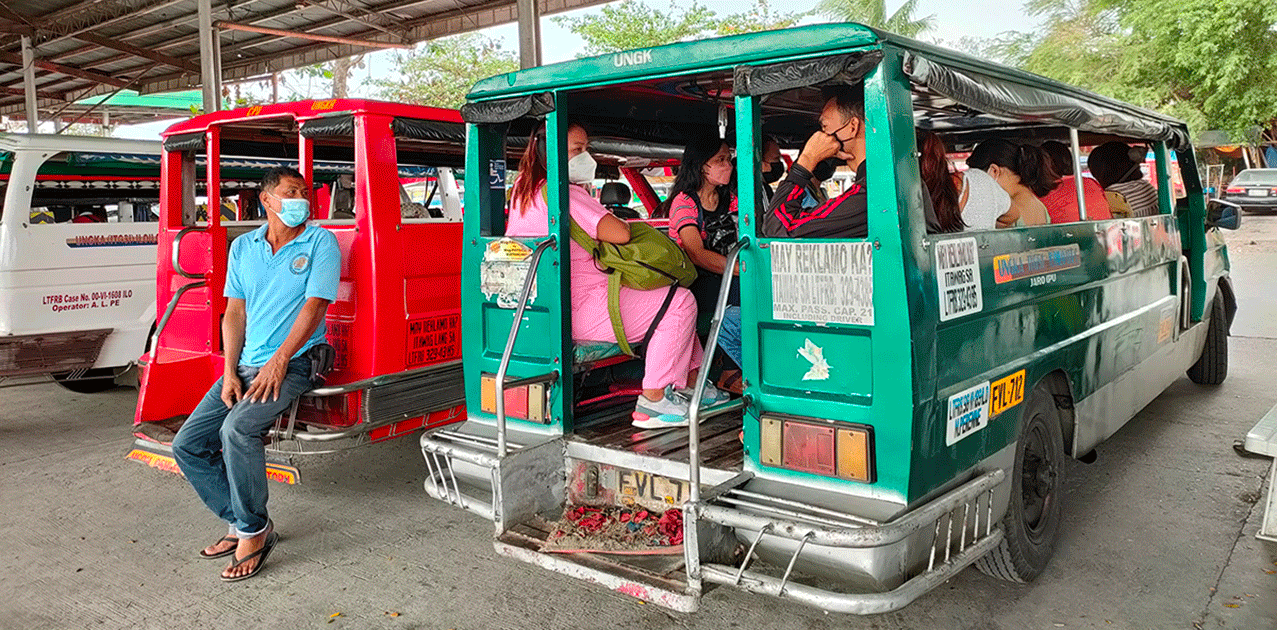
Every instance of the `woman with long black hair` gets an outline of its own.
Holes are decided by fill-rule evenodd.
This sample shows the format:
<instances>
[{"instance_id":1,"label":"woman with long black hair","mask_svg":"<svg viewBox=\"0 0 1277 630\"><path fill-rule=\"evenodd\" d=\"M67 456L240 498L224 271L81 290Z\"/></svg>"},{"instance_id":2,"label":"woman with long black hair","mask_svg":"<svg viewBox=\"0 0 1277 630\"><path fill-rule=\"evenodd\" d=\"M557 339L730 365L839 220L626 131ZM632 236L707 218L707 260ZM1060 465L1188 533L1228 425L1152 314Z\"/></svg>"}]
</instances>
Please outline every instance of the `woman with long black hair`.
<instances>
[{"instance_id":1,"label":"woman with long black hair","mask_svg":"<svg viewBox=\"0 0 1277 630\"><path fill-rule=\"evenodd\" d=\"M726 264L726 254L737 240L737 199L730 185L733 171L731 147L716 136L708 135L692 140L685 148L668 200L669 234L683 249L698 269L698 280L690 287L697 300L698 308L703 314L714 309ZM739 287L734 283L729 304L739 305Z\"/></svg>"}]
</instances>

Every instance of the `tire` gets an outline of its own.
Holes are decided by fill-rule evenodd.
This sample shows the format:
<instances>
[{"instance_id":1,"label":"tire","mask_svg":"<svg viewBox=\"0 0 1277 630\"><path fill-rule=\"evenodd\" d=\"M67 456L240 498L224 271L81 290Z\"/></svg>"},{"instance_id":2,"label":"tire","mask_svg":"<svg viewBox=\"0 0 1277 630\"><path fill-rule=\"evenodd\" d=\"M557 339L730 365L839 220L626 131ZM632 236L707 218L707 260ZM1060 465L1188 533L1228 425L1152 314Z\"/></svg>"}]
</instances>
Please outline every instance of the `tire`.
<instances>
[{"instance_id":1,"label":"tire","mask_svg":"<svg viewBox=\"0 0 1277 630\"><path fill-rule=\"evenodd\" d=\"M976 566L987 575L1011 582L1029 583L1043 572L1052 557L1062 518L1064 444L1061 422L1053 397L1044 385L1038 385L1024 405L1013 473L1010 477L1011 491L1007 511L1001 522L1004 537L1000 544L976 562Z\"/></svg>"},{"instance_id":2,"label":"tire","mask_svg":"<svg viewBox=\"0 0 1277 630\"><path fill-rule=\"evenodd\" d=\"M61 372L53 373L52 376L58 384L70 391L82 394L91 394L104 392L116 388L114 368L93 368L85 371L79 379L71 379L72 372Z\"/></svg>"},{"instance_id":3,"label":"tire","mask_svg":"<svg viewBox=\"0 0 1277 630\"><path fill-rule=\"evenodd\" d=\"M1206 385L1218 385L1226 379L1228 370L1228 323L1222 297L1218 295L1212 304L1205 342L1201 354L1196 362L1185 372L1194 383Z\"/></svg>"}]
</instances>

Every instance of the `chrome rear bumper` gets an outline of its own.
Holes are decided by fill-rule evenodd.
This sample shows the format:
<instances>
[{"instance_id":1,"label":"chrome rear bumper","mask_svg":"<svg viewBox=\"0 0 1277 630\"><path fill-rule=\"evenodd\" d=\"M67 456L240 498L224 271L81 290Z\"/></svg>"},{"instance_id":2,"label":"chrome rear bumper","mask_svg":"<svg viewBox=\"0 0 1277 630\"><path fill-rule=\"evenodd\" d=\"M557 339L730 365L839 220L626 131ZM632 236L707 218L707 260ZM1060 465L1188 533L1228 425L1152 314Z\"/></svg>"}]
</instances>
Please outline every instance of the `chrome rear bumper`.
<instances>
[{"instance_id":1,"label":"chrome rear bumper","mask_svg":"<svg viewBox=\"0 0 1277 630\"><path fill-rule=\"evenodd\" d=\"M993 525L1002 515L995 508L995 495L1006 479L1005 471L996 469L975 478L936 499L887 523L871 523L850 515L838 516L826 509L786 500L767 505L756 502L733 501L733 489L706 503L685 506L685 532L708 523L729 529L750 546L739 566L700 562L689 553L688 562L691 579L741 588L753 592L788 599L836 613L873 614L897 610L958 573L1000 543L1004 533ZM828 573L838 572L838 580L886 589L851 593L835 591L794 581L796 569L819 573L822 568ZM784 570L780 576L750 568L753 560L766 555L783 561L771 563Z\"/></svg>"}]
</instances>

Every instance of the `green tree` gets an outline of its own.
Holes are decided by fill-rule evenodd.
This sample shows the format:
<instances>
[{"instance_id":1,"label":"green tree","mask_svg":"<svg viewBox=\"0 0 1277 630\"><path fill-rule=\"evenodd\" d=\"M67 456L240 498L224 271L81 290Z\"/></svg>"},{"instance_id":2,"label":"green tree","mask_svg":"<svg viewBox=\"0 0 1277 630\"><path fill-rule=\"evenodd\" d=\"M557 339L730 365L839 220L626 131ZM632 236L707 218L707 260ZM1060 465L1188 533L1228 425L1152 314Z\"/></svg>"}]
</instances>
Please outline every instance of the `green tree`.
<instances>
[{"instance_id":1,"label":"green tree","mask_svg":"<svg viewBox=\"0 0 1277 630\"><path fill-rule=\"evenodd\" d=\"M1250 135L1256 125L1272 131L1277 122L1277 44L1277 3L1248 0L1031 0L1025 4L1026 13L1045 20L1038 32L1009 32L975 47L975 53L1121 100L1161 111L1185 120L1194 130L1223 129L1239 139Z\"/></svg>"},{"instance_id":2,"label":"green tree","mask_svg":"<svg viewBox=\"0 0 1277 630\"><path fill-rule=\"evenodd\" d=\"M379 96L388 100L450 108L460 107L465 101L465 96L478 80L519 69L515 52L503 50L499 42L486 36L470 33L433 40L406 53L397 55L398 73L393 79L379 79L372 82L378 89Z\"/></svg>"},{"instance_id":3,"label":"green tree","mask_svg":"<svg viewBox=\"0 0 1277 630\"><path fill-rule=\"evenodd\" d=\"M1126 44L1124 81L1149 105L1185 119L1199 129L1223 129L1237 138L1249 136L1255 125L1271 130L1277 125L1277 31L1277 3L1270 0L1121 0L1114 3L1129 34Z\"/></svg>"},{"instance_id":4,"label":"green tree","mask_svg":"<svg viewBox=\"0 0 1277 630\"><path fill-rule=\"evenodd\" d=\"M768 0L757 0L749 10L721 18L713 11L695 2L687 8L678 7L672 0L667 10L657 9L636 0L624 0L618 3L603 6L598 13L576 17L556 17L551 20L566 27L586 41L583 57L639 48L645 48L721 35L730 35L789 27L795 24L804 14L773 11Z\"/></svg>"},{"instance_id":5,"label":"green tree","mask_svg":"<svg viewBox=\"0 0 1277 630\"><path fill-rule=\"evenodd\" d=\"M686 9L678 7L671 1L668 10L660 10L635 0L624 0L618 3L603 6L598 14L551 18L556 23L566 27L585 41L584 57L638 48L647 48L675 42L704 38L712 34L718 25L715 12L695 2Z\"/></svg>"},{"instance_id":6,"label":"green tree","mask_svg":"<svg viewBox=\"0 0 1277 630\"><path fill-rule=\"evenodd\" d=\"M814 11L836 21L857 22L904 36L915 38L934 27L935 15L916 17L918 0L907 0L895 12L888 14L885 0L821 0Z\"/></svg>"},{"instance_id":7,"label":"green tree","mask_svg":"<svg viewBox=\"0 0 1277 630\"><path fill-rule=\"evenodd\" d=\"M716 30L719 35L732 35L787 28L793 26L807 14L805 13L788 13L773 11L768 0L756 0L755 4L748 10L744 12L730 15L723 19Z\"/></svg>"}]
</instances>

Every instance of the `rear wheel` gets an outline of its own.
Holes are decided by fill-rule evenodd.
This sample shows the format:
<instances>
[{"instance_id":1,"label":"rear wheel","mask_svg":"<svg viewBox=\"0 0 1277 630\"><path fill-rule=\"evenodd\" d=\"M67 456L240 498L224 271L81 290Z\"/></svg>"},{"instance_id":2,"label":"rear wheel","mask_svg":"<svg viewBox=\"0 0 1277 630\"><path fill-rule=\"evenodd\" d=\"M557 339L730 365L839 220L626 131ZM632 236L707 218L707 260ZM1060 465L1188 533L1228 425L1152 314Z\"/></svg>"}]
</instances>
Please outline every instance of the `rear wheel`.
<instances>
[{"instance_id":1,"label":"rear wheel","mask_svg":"<svg viewBox=\"0 0 1277 630\"><path fill-rule=\"evenodd\" d=\"M988 575L1012 582L1023 583L1033 580L1044 570L1052 555L1062 516L1064 446L1060 419L1052 394L1040 384L1029 398L1024 408L1013 473L1010 479L1011 488L1008 509L1000 524L1005 536L999 545L977 561L976 566Z\"/></svg>"},{"instance_id":2,"label":"rear wheel","mask_svg":"<svg viewBox=\"0 0 1277 630\"><path fill-rule=\"evenodd\" d=\"M87 370L77 378L73 379L74 372L56 372L51 375L58 384L75 393L90 394L107 391L116 387L114 368L93 368Z\"/></svg>"},{"instance_id":3,"label":"rear wheel","mask_svg":"<svg viewBox=\"0 0 1277 630\"><path fill-rule=\"evenodd\" d=\"M1222 295L1218 295L1213 302L1204 345L1198 360L1187 371L1187 375L1195 384L1218 385L1226 379L1228 368L1228 349L1227 345L1228 325Z\"/></svg>"}]
</instances>

